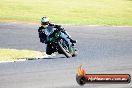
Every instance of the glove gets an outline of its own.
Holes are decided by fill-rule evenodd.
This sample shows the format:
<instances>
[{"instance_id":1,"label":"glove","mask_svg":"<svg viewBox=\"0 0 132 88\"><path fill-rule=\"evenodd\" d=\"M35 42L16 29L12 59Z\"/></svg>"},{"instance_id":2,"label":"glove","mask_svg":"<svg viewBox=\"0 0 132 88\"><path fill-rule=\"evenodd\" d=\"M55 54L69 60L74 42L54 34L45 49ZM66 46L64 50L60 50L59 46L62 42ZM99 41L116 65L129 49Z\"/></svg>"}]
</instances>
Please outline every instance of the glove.
<instances>
[{"instance_id":1,"label":"glove","mask_svg":"<svg viewBox=\"0 0 132 88\"><path fill-rule=\"evenodd\" d=\"M45 39L40 38L40 42L45 43L44 40Z\"/></svg>"},{"instance_id":2,"label":"glove","mask_svg":"<svg viewBox=\"0 0 132 88\"><path fill-rule=\"evenodd\" d=\"M48 43L47 40L45 40L41 38L40 41L42 43L48 44L46 43Z\"/></svg>"},{"instance_id":3,"label":"glove","mask_svg":"<svg viewBox=\"0 0 132 88\"><path fill-rule=\"evenodd\" d=\"M44 42L46 45L48 43L46 39Z\"/></svg>"},{"instance_id":4,"label":"glove","mask_svg":"<svg viewBox=\"0 0 132 88\"><path fill-rule=\"evenodd\" d=\"M55 25L55 29L56 27L57 29L62 31L63 30L65 29L61 27L63 26L59 25Z\"/></svg>"},{"instance_id":5,"label":"glove","mask_svg":"<svg viewBox=\"0 0 132 88\"><path fill-rule=\"evenodd\" d=\"M61 29L61 25L55 25L55 28L59 29L60 27Z\"/></svg>"}]
</instances>

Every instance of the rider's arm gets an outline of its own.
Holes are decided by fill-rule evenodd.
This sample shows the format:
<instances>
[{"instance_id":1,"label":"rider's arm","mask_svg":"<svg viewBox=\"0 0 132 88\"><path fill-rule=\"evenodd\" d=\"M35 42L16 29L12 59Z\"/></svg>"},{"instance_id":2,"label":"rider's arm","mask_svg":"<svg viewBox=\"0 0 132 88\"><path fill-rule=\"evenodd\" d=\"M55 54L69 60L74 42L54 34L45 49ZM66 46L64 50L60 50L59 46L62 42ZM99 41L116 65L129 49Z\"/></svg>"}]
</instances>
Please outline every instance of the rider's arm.
<instances>
[{"instance_id":1,"label":"rider's arm","mask_svg":"<svg viewBox=\"0 0 132 88\"><path fill-rule=\"evenodd\" d=\"M42 33L42 31L43 27L41 25L38 30L38 33Z\"/></svg>"},{"instance_id":2,"label":"rider's arm","mask_svg":"<svg viewBox=\"0 0 132 88\"><path fill-rule=\"evenodd\" d=\"M45 43L46 37L45 33L43 31L43 27L41 27L43 26L39 27L38 31L40 40L40 42Z\"/></svg>"},{"instance_id":3,"label":"rider's arm","mask_svg":"<svg viewBox=\"0 0 132 88\"><path fill-rule=\"evenodd\" d=\"M65 31L64 28L60 25L55 25L54 27L58 29L58 30Z\"/></svg>"},{"instance_id":4,"label":"rider's arm","mask_svg":"<svg viewBox=\"0 0 132 88\"><path fill-rule=\"evenodd\" d=\"M49 23L49 26L55 26L53 27L59 30L65 31L64 28L63 29L61 25L57 25L52 23Z\"/></svg>"}]
</instances>

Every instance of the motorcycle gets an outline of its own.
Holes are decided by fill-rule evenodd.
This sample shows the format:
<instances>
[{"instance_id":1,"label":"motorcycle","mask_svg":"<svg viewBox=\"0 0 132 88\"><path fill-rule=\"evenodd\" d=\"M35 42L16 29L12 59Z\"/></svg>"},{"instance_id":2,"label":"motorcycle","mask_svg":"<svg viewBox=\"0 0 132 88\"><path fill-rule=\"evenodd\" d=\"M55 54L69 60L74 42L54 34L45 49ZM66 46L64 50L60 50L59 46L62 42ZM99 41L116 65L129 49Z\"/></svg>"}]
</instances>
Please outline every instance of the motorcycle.
<instances>
[{"instance_id":1,"label":"motorcycle","mask_svg":"<svg viewBox=\"0 0 132 88\"><path fill-rule=\"evenodd\" d=\"M62 37L60 36L62 31L60 30L58 30L54 28L49 28L52 30L46 29L45 28L45 33L47 36L47 44L50 44L52 47L51 46L52 50L51 48L51 53L58 52L59 54L63 54L68 58L77 56L77 50L74 44L72 44L69 48L69 45L67 41Z\"/></svg>"}]
</instances>

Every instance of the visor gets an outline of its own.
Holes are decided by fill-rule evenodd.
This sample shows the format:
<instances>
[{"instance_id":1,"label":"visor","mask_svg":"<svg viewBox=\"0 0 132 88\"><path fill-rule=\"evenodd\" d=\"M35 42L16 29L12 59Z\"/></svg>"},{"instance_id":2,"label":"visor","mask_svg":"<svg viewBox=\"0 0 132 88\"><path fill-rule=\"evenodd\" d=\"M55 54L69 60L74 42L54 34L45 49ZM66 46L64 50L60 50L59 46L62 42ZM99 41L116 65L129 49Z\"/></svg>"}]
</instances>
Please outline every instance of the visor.
<instances>
[{"instance_id":1,"label":"visor","mask_svg":"<svg viewBox=\"0 0 132 88\"><path fill-rule=\"evenodd\" d=\"M41 25L48 25L50 23L48 22L41 22Z\"/></svg>"}]
</instances>

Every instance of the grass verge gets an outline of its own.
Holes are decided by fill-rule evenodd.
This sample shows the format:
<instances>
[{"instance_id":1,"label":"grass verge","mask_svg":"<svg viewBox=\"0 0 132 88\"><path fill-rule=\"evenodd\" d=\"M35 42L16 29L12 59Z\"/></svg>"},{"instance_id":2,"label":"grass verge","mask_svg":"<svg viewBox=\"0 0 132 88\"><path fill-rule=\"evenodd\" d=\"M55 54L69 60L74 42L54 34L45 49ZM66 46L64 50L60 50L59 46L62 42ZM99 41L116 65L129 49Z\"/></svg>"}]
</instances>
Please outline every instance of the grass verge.
<instances>
[{"instance_id":1,"label":"grass verge","mask_svg":"<svg viewBox=\"0 0 132 88\"><path fill-rule=\"evenodd\" d=\"M20 58L24 58L22 59L26 58L30 58L41 57L42 56L42 52L29 50L24 50L10 49L0 49L0 61L14 61L19 59Z\"/></svg>"},{"instance_id":2,"label":"grass verge","mask_svg":"<svg viewBox=\"0 0 132 88\"><path fill-rule=\"evenodd\" d=\"M42 16L44 15L50 17L52 22L66 24L81 24L100 25L116 25L120 26L121 25L128 26L132 26L132 0L91 0L49 0L51 1L47 0L0 0L0 21L5 20L10 20L29 21L29 22L32 21L39 22Z\"/></svg>"}]
</instances>

